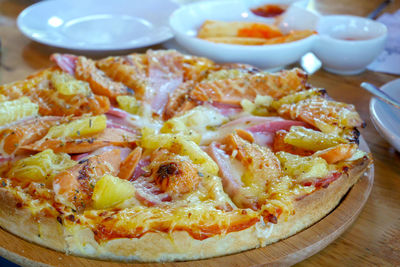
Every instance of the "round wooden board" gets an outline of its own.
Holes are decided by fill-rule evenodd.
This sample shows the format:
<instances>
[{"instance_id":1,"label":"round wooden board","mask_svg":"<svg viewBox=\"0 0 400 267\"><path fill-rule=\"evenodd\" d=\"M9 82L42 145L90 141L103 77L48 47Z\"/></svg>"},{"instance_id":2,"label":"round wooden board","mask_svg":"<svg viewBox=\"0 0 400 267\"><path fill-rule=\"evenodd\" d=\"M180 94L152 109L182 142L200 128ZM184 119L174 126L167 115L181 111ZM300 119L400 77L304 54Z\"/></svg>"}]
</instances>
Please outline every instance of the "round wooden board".
<instances>
[{"instance_id":1,"label":"round wooden board","mask_svg":"<svg viewBox=\"0 0 400 267\"><path fill-rule=\"evenodd\" d=\"M162 266L186 266L197 267L220 266L250 266L254 265L281 266L286 266L294 264L301 261L323 249L332 242L346 230L355 220L365 204L372 189L374 177L374 167L372 165L353 187L349 191L335 209L321 220L310 227L288 238L262 248L255 249L231 255L203 260L184 262L174 262L162 264ZM23 266L90 266L94 267L109 266L122 266L135 265L131 263L113 262L95 260L68 255L63 253L51 250L26 241L0 228L0 255L7 259ZM160 267L161 264L156 263L138 263L137 265L143 267ZM362 137L360 147L365 151L369 151L368 147Z\"/></svg>"}]
</instances>

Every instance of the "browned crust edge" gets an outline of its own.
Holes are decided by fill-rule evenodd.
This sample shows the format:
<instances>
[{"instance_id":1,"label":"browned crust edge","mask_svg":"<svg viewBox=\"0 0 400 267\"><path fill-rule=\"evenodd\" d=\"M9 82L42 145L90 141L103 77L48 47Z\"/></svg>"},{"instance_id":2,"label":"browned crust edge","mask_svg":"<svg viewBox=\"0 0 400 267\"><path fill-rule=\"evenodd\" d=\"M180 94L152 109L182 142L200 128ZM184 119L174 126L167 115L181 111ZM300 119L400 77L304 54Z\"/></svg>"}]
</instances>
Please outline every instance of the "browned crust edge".
<instances>
[{"instance_id":1,"label":"browned crust edge","mask_svg":"<svg viewBox=\"0 0 400 267\"><path fill-rule=\"evenodd\" d=\"M27 207L16 208L18 201L16 193L4 188L0 188L0 226L12 233L24 239L58 251L62 251L69 254L99 259L108 259L122 261L143 261L148 262L202 259L235 253L267 245L295 234L313 224L321 219L337 206L341 199L358 180L367 169L372 159L365 158L347 172L343 174L326 189L321 189L302 199L295 202L295 214L289 217L288 221L279 221L277 225L259 223L242 231L211 237L204 240L193 239L189 234L183 231L177 231L170 234L164 233L149 233L139 238L123 238L111 240L100 244L95 241L93 233L90 229L77 226L68 229L60 224L56 217L46 216L39 214L34 215L32 210Z\"/></svg>"}]
</instances>

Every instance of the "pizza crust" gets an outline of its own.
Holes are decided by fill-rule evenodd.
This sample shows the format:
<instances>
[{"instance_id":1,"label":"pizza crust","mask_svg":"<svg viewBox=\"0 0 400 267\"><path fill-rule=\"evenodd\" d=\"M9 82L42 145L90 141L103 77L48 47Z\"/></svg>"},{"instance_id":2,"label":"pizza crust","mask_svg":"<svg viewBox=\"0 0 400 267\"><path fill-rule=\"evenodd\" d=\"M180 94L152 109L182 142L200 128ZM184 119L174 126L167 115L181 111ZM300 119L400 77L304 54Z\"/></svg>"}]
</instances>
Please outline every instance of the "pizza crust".
<instances>
[{"instance_id":1,"label":"pizza crust","mask_svg":"<svg viewBox=\"0 0 400 267\"><path fill-rule=\"evenodd\" d=\"M66 251L66 243L64 237L64 228L58 221L56 217L52 216L47 216L46 213L40 212L35 215L32 210L25 206L18 208L18 204L22 202L15 194L24 194L15 190L10 190L6 188L0 188L0 226L10 232L24 239L58 251Z\"/></svg>"},{"instance_id":2,"label":"pizza crust","mask_svg":"<svg viewBox=\"0 0 400 267\"><path fill-rule=\"evenodd\" d=\"M351 169L329 185L327 189L321 189L294 203L295 214L289 217L287 221L280 221L275 225L270 223L266 225L260 222L244 230L223 235L218 235L202 240L197 240L191 237L186 231L176 231L170 234L166 233L148 233L139 238L120 238L100 243L96 242L92 231L79 225L67 228L59 223L56 217L46 216L40 213L34 216L31 210L26 207L16 208L18 200L14 193L5 188L0 188L0 226L8 231L25 239L52 249L75 255L100 259L107 259L125 261L166 261L202 259L235 253L267 245L290 236L317 222L337 206L341 199L363 174L371 162L370 158L363 158Z\"/></svg>"}]
</instances>

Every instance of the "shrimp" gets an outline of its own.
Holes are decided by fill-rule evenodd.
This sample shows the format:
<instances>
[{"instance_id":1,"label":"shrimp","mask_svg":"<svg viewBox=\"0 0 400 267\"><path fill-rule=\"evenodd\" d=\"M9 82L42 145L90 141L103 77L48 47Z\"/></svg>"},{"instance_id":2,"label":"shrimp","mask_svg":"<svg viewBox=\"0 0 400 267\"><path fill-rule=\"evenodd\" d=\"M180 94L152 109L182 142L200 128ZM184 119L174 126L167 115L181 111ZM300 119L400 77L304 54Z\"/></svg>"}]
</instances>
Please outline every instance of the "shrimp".
<instances>
[{"instance_id":1,"label":"shrimp","mask_svg":"<svg viewBox=\"0 0 400 267\"><path fill-rule=\"evenodd\" d=\"M102 114L108 111L110 107L110 103L107 97L95 95L85 95L81 94L73 95L63 95L53 88L51 81L51 75L57 68L53 67L27 77L25 80L0 86L0 93L6 96L11 100L26 96L34 103L38 104L39 108L39 115L45 116L82 115L86 113L91 113L94 115Z\"/></svg>"},{"instance_id":2,"label":"shrimp","mask_svg":"<svg viewBox=\"0 0 400 267\"><path fill-rule=\"evenodd\" d=\"M134 92L122 83L113 81L112 79L105 75L103 71L96 68L95 62L91 60L81 56L77 58L76 65L75 74L78 79L83 80L89 83L92 90L95 94L106 96L113 100L119 95L124 95L131 94Z\"/></svg>"},{"instance_id":3,"label":"shrimp","mask_svg":"<svg viewBox=\"0 0 400 267\"><path fill-rule=\"evenodd\" d=\"M93 151L99 148L111 145L124 147L125 146L130 146L138 140L136 134L117 128L106 128L101 132L95 135L76 138L50 139L45 137L42 139L32 144L22 146L22 148L29 150L38 151L42 151L47 149L51 149L56 153L60 152L77 154L78 153L84 153Z\"/></svg>"},{"instance_id":4,"label":"shrimp","mask_svg":"<svg viewBox=\"0 0 400 267\"><path fill-rule=\"evenodd\" d=\"M194 100L203 101L212 101L235 105L240 105L241 101L245 98L253 101L257 95L268 95L276 99L277 99L295 92L305 90L307 86L307 75L302 71L298 69L287 71L285 70L278 74L261 73L253 75L247 75L241 78L224 79L208 82L200 82L190 93L190 98Z\"/></svg>"},{"instance_id":5,"label":"shrimp","mask_svg":"<svg viewBox=\"0 0 400 267\"><path fill-rule=\"evenodd\" d=\"M13 155L18 154L22 146L30 144L39 140L44 137L50 128L56 124L61 122L64 119L61 117L47 116L49 117L35 117L30 119L24 120L17 122L5 127L0 127L0 148L4 153L1 154L9 155Z\"/></svg>"},{"instance_id":6,"label":"shrimp","mask_svg":"<svg viewBox=\"0 0 400 267\"><path fill-rule=\"evenodd\" d=\"M91 203L91 197L93 193L93 189L97 180L105 174L117 175L119 167L121 162L120 151L119 149L114 149L78 162L78 164L56 175L53 181L53 186L56 201L57 201L78 211L82 210Z\"/></svg>"},{"instance_id":7,"label":"shrimp","mask_svg":"<svg viewBox=\"0 0 400 267\"><path fill-rule=\"evenodd\" d=\"M127 56L121 57L108 57L97 62L96 66L105 73L111 78L116 81L124 84L130 88L135 92L135 96L138 100L142 100L148 83L146 79L148 70L147 64L148 64L146 55L138 54L132 54Z\"/></svg>"},{"instance_id":8,"label":"shrimp","mask_svg":"<svg viewBox=\"0 0 400 267\"><path fill-rule=\"evenodd\" d=\"M201 180L201 178L197 170L196 166L185 158L174 154L165 149L162 149L155 152L152 158L152 161L148 168L152 170L151 175L155 182L163 192L169 193L172 197L191 192L197 187Z\"/></svg>"},{"instance_id":9,"label":"shrimp","mask_svg":"<svg viewBox=\"0 0 400 267\"><path fill-rule=\"evenodd\" d=\"M132 177L139 162L142 154L142 147L138 147L133 150L121 164L120 170L118 176L119 178L128 180Z\"/></svg>"},{"instance_id":10,"label":"shrimp","mask_svg":"<svg viewBox=\"0 0 400 267\"><path fill-rule=\"evenodd\" d=\"M293 119L298 119L307 123L326 133L334 133L338 134L342 132L347 128L361 127L364 123L356 111L353 105L327 100L321 97L313 97L291 104L284 104L278 109L278 113L283 116Z\"/></svg>"},{"instance_id":11,"label":"shrimp","mask_svg":"<svg viewBox=\"0 0 400 267\"><path fill-rule=\"evenodd\" d=\"M318 156L326 160L328 164L333 164L343 160L345 160L349 158L355 153L357 149L357 145L355 144L340 144L333 147L323 150L314 153L315 156Z\"/></svg>"}]
</instances>

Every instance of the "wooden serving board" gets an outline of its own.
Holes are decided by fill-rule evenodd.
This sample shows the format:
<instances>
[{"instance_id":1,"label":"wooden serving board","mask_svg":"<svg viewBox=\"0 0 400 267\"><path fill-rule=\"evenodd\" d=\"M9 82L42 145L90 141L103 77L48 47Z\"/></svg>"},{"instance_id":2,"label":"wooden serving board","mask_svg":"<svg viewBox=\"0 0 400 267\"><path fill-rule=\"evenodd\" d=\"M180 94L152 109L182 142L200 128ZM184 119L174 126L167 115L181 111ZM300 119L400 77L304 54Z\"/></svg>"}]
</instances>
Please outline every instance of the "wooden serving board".
<instances>
[{"instance_id":1,"label":"wooden serving board","mask_svg":"<svg viewBox=\"0 0 400 267\"><path fill-rule=\"evenodd\" d=\"M335 209L321 220L310 227L288 238L262 248L255 249L231 255L196 261L163 263L162 266L170 267L177 266L181 267L236 266L266 265L271 266L286 266L294 264L301 261L325 248L329 244L339 236L353 223L361 211L372 189L374 178L374 166L372 165L363 176L350 190ZM95 260L68 255L63 253L51 250L26 241L0 228L0 256L23 266L89 266L93 267L110 266L129 266L136 265L131 263L113 262ZM137 266L144 267L160 267L162 264L152 263L142 264L138 262ZM362 137L360 147L365 151L369 151L368 147Z\"/></svg>"}]
</instances>

